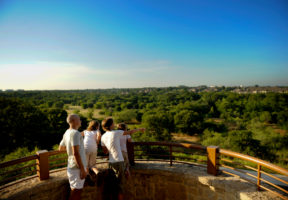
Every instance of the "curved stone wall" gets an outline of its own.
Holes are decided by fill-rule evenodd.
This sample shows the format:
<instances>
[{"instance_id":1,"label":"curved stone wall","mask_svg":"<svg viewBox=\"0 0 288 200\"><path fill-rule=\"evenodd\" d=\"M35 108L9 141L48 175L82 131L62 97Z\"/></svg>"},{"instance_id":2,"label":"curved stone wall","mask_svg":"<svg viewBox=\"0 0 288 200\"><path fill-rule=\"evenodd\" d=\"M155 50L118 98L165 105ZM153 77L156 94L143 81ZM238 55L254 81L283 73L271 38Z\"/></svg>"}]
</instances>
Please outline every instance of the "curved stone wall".
<instances>
[{"instance_id":1,"label":"curved stone wall","mask_svg":"<svg viewBox=\"0 0 288 200\"><path fill-rule=\"evenodd\" d=\"M258 192L255 185L235 177L221 176L211 176L206 173L206 168L183 164L175 164L171 167L166 164L166 165L154 163L152 164L139 164L134 167L132 179L127 183L126 199L161 199L176 200L180 199L203 200L221 200L235 200L242 199L240 200L279 199L266 191Z\"/></svg>"},{"instance_id":2,"label":"curved stone wall","mask_svg":"<svg viewBox=\"0 0 288 200\"><path fill-rule=\"evenodd\" d=\"M155 162L151 163L138 163L131 170L131 178L127 182L125 189L125 199L141 200L148 199L161 199L182 200L186 199L197 200L221 199L226 200L242 199L244 200L249 199L253 200L278 199L267 192L258 192L254 185L234 177L220 176L215 177L207 174L205 168L183 164L175 164L171 167L166 163ZM39 181L38 178L31 179L0 190L0 199L43 200L57 200L66 199L69 195L69 186L65 170L49 174L51 179L44 181ZM105 182L105 176L102 175L95 179L95 186L85 186L82 197L83 200L105 199L105 191L110 192L109 187ZM104 169L108 166L102 166Z\"/></svg>"}]
</instances>

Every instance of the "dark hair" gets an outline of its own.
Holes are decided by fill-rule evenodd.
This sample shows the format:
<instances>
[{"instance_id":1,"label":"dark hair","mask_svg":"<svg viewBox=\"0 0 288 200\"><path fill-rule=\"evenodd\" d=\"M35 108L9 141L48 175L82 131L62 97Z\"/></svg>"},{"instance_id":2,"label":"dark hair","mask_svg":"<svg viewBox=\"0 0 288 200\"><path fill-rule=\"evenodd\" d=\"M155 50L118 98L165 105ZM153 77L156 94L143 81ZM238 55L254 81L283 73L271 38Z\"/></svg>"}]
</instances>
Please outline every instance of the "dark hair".
<instances>
[{"instance_id":1,"label":"dark hair","mask_svg":"<svg viewBox=\"0 0 288 200\"><path fill-rule=\"evenodd\" d=\"M103 130L108 131L110 131L110 128L113 123L113 119L109 117L109 118L104 119L102 122L102 126Z\"/></svg>"},{"instance_id":2,"label":"dark hair","mask_svg":"<svg viewBox=\"0 0 288 200\"><path fill-rule=\"evenodd\" d=\"M127 128L127 125L124 123L119 123L117 126L118 131L119 130L123 130L124 132Z\"/></svg>"},{"instance_id":3,"label":"dark hair","mask_svg":"<svg viewBox=\"0 0 288 200\"><path fill-rule=\"evenodd\" d=\"M93 131L98 129L99 127L99 122L95 120L91 120L93 121L90 121L88 126L87 129L89 131Z\"/></svg>"}]
</instances>

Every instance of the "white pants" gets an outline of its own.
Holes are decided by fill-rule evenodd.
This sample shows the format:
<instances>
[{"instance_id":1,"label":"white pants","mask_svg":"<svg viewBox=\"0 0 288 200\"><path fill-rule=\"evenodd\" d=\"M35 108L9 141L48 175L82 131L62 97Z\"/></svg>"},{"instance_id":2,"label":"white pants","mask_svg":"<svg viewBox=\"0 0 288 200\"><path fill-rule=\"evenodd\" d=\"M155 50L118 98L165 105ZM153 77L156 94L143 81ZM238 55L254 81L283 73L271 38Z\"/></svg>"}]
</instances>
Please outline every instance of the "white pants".
<instances>
[{"instance_id":1,"label":"white pants","mask_svg":"<svg viewBox=\"0 0 288 200\"><path fill-rule=\"evenodd\" d=\"M67 174L70 185L70 188L73 189L83 189L84 185L85 179L81 179L80 176L80 169L76 168L75 169L67 168Z\"/></svg>"}]
</instances>

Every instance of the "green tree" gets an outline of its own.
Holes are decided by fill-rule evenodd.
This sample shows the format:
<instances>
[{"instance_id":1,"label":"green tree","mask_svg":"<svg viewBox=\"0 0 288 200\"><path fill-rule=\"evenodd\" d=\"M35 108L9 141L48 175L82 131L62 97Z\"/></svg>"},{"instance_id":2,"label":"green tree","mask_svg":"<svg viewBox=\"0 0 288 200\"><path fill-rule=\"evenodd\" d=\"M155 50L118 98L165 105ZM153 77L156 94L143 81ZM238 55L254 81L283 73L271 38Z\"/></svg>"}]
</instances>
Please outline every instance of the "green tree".
<instances>
[{"instance_id":1,"label":"green tree","mask_svg":"<svg viewBox=\"0 0 288 200\"><path fill-rule=\"evenodd\" d=\"M157 112L159 113L148 113L144 114L143 119L143 123L147 130L146 133L151 140L158 141L170 141L172 138L171 133L173 130L173 117L168 113L163 113Z\"/></svg>"},{"instance_id":2,"label":"green tree","mask_svg":"<svg viewBox=\"0 0 288 200\"><path fill-rule=\"evenodd\" d=\"M62 101L57 101L53 103L53 107L56 108L62 109L64 105L64 102Z\"/></svg>"},{"instance_id":3,"label":"green tree","mask_svg":"<svg viewBox=\"0 0 288 200\"><path fill-rule=\"evenodd\" d=\"M46 115L49 125L49 127L45 128L49 130L49 136L46 141L47 145L47 146L50 150L54 144L58 144L61 140L67 128L69 127L66 121L67 116L67 112L61 109L46 109L41 111Z\"/></svg>"},{"instance_id":4,"label":"green tree","mask_svg":"<svg viewBox=\"0 0 288 200\"><path fill-rule=\"evenodd\" d=\"M265 153L265 148L262 148L261 144L260 146L260 141L253 138L253 134L251 131L245 130L242 130L238 131L230 131L228 134L227 140L225 142L224 146L229 147L231 150L245 154L247 154L253 156L261 156L262 158L264 151Z\"/></svg>"},{"instance_id":5,"label":"green tree","mask_svg":"<svg viewBox=\"0 0 288 200\"><path fill-rule=\"evenodd\" d=\"M93 119L94 111L94 110L90 108L88 111L87 116L88 119L92 120Z\"/></svg>"},{"instance_id":6,"label":"green tree","mask_svg":"<svg viewBox=\"0 0 288 200\"><path fill-rule=\"evenodd\" d=\"M88 108L88 104L86 103L82 103L81 106L83 109L87 109Z\"/></svg>"},{"instance_id":7,"label":"green tree","mask_svg":"<svg viewBox=\"0 0 288 200\"><path fill-rule=\"evenodd\" d=\"M262 111L259 117L260 121L263 122L267 123L271 122L271 118L272 120L271 115L268 111L264 111L263 113Z\"/></svg>"},{"instance_id":8,"label":"green tree","mask_svg":"<svg viewBox=\"0 0 288 200\"><path fill-rule=\"evenodd\" d=\"M49 138L49 134L50 130L49 122L45 114L38 109L28 104L18 100L14 99L4 98L0 98L0 128L1 141L0 139L1 151L0 149L1 155L6 154L19 147L29 147L27 148L32 149L36 146L43 148L49 147L49 144L46 143Z\"/></svg>"},{"instance_id":9,"label":"green tree","mask_svg":"<svg viewBox=\"0 0 288 200\"><path fill-rule=\"evenodd\" d=\"M202 145L206 146L210 146L210 145L214 146L218 146L223 147L226 139L225 137L226 136L222 134L217 132L211 131L207 129L203 132L202 139Z\"/></svg>"},{"instance_id":10,"label":"green tree","mask_svg":"<svg viewBox=\"0 0 288 200\"><path fill-rule=\"evenodd\" d=\"M202 116L198 113L194 111L187 110L183 110L179 112L174 116L174 120L176 129L178 132L187 133L191 135L196 134L194 133L199 133L202 129L203 116Z\"/></svg>"},{"instance_id":11,"label":"green tree","mask_svg":"<svg viewBox=\"0 0 288 200\"><path fill-rule=\"evenodd\" d=\"M102 109L103 107L103 103L102 102L98 102L94 104L94 108L98 109Z\"/></svg>"},{"instance_id":12,"label":"green tree","mask_svg":"<svg viewBox=\"0 0 288 200\"><path fill-rule=\"evenodd\" d=\"M135 122L137 117L137 114L135 110L126 110L119 112L114 115L115 117L115 121L118 123L123 122L128 123Z\"/></svg>"}]
</instances>

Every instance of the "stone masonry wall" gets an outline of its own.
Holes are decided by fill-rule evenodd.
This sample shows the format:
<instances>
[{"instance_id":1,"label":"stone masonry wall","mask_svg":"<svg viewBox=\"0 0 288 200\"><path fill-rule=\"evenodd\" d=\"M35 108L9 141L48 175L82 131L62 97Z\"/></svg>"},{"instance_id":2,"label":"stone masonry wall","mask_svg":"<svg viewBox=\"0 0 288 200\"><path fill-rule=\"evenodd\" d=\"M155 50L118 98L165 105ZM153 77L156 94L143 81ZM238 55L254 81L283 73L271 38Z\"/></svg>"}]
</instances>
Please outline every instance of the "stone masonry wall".
<instances>
[{"instance_id":1,"label":"stone masonry wall","mask_svg":"<svg viewBox=\"0 0 288 200\"><path fill-rule=\"evenodd\" d=\"M171 167L166 164L166 165L154 163L152 164L146 164L136 165L132 171L132 178L128 182L126 190L126 199L136 200L153 199L158 200L162 199L173 200L183 199L196 200L239 200L237 199L246 200L259 200L257 199L265 200L278 199L277 197L273 196L268 192L258 192L255 185L235 177L219 176L215 177L207 174L205 168L190 165L176 164Z\"/></svg>"},{"instance_id":2,"label":"stone masonry wall","mask_svg":"<svg viewBox=\"0 0 288 200\"><path fill-rule=\"evenodd\" d=\"M255 200L278 199L267 192L258 192L254 185L234 177L217 176L217 177L208 175L205 168L183 164L175 164L171 167L166 163L158 163L138 163L131 170L131 178L127 182L125 189L125 199L130 200L159 199L183 200L187 199L192 200L208 200L212 199L219 200ZM25 181L4 189L0 190L0 199L23 200L64 200L68 198L70 189L66 174L66 170L50 174L50 180L40 181L36 178ZM97 180L95 186L85 186L82 197L85 200L104 199L103 190L103 180Z\"/></svg>"}]
</instances>

